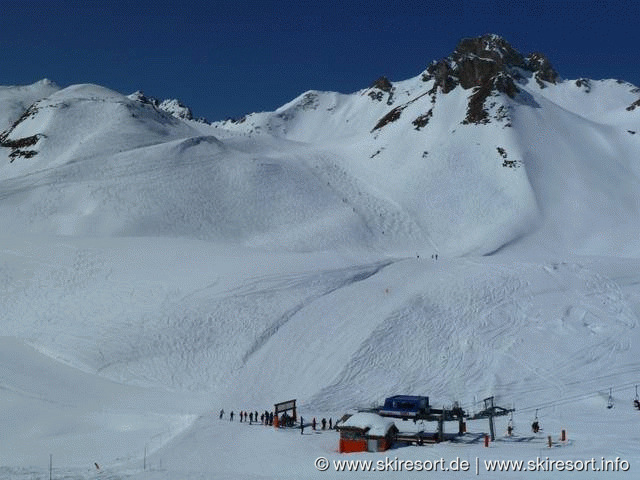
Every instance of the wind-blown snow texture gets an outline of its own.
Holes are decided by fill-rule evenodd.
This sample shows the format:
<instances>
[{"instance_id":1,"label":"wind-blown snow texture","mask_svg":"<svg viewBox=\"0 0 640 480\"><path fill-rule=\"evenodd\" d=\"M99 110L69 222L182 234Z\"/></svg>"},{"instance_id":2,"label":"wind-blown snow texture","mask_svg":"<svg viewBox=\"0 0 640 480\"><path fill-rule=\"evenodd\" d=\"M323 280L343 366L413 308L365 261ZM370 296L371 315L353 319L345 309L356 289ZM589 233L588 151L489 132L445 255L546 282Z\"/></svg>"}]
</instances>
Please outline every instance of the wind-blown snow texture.
<instances>
[{"instance_id":1,"label":"wind-blown snow texture","mask_svg":"<svg viewBox=\"0 0 640 480\"><path fill-rule=\"evenodd\" d=\"M323 474L312 467L315 456L339 458L335 433L304 436L217 420L217 410L269 410L275 402L297 398L305 418L332 416L376 403L393 394L427 394L436 405L460 401L469 412L479 407L475 400L492 395L504 406L515 405L521 443L497 442L493 458L534 458L541 453L563 459L620 456L638 466L637 412L630 406L639 377L640 251L640 113L637 87L615 80L562 80L537 56L517 56L493 35L477 40L486 50L469 54L463 47L416 77L399 83L380 78L369 88L350 94L310 91L277 110L212 124L191 120L190 111L177 101L151 101L139 93L126 96L92 84L60 88L47 80L25 87L0 87L0 417L4 445L0 450L0 478L43 476L51 453L59 475L77 478L305 478ZM406 459L487 455L470 439L466 449L459 444L394 450ZM546 434L557 434L568 427L572 441L561 448L541 451ZM539 407L545 435L530 436L525 428ZM486 431L484 421L468 425L472 433ZM153 471L141 472L144 448ZM604 408L612 386L616 407ZM236 465L230 459L252 457Z\"/></svg>"}]
</instances>

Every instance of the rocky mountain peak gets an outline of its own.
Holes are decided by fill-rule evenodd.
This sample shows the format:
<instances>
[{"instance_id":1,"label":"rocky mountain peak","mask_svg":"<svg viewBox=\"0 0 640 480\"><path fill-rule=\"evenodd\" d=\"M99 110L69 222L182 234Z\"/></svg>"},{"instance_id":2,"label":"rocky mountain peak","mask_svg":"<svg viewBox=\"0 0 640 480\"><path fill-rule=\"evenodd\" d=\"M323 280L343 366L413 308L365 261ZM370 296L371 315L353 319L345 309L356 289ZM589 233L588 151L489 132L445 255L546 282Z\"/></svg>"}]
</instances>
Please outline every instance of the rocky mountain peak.
<instances>
[{"instance_id":1,"label":"rocky mountain peak","mask_svg":"<svg viewBox=\"0 0 640 480\"><path fill-rule=\"evenodd\" d=\"M168 99L161 101L154 97L148 97L141 91L137 91L128 96L129 99L150 105L159 110L168 113L177 118L185 120L192 120L204 123L209 123L206 119L202 118L195 119L190 108L184 105L178 99Z\"/></svg>"},{"instance_id":2,"label":"rocky mountain peak","mask_svg":"<svg viewBox=\"0 0 640 480\"><path fill-rule=\"evenodd\" d=\"M374 82L373 83L370 88L375 88L380 90L384 92L390 92L392 89L392 84L387 77L383 76L381 76Z\"/></svg>"},{"instance_id":3,"label":"rocky mountain peak","mask_svg":"<svg viewBox=\"0 0 640 480\"><path fill-rule=\"evenodd\" d=\"M465 89L477 87L495 89L512 97L519 91L514 82L522 78L521 70L532 72L540 87L544 89L544 82L555 83L558 75L552 67L547 57L540 53L533 53L525 57L511 46L504 38L494 34L487 34L479 37L462 39L450 56L431 63L423 79L427 81L435 78L435 87L440 87L443 93L447 93L459 85Z\"/></svg>"},{"instance_id":4,"label":"rocky mountain peak","mask_svg":"<svg viewBox=\"0 0 640 480\"><path fill-rule=\"evenodd\" d=\"M485 99L500 92L513 99L520 91L517 84L525 78L528 71L540 87L545 89L546 83L556 83L558 75L545 55L537 52L525 56L516 50L503 38L494 34L486 34L479 37L462 39L451 55L441 60L432 62L423 76L424 81L434 80L433 93L439 88L442 93L447 94L459 85L464 89L474 89L469 99L467 115L464 123L486 123L488 113L485 107Z\"/></svg>"},{"instance_id":5,"label":"rocky mountain peak","mask_svg":"<svg viewBox=\"0 0 640 480\"><path fill-rule=\"evenodd\" d=\"M547 57L543 54L535 51L526 57L526 69L535 72L535 78L539 85L544 88L542 81L555 84L558 77L557 73L553 68Z\"/></svg>"},{"instance_id":6,"label":"rocky mountain peak","mask_svg":"<svg viewBox=\"0 0 640 480\"><path fill-rule=\"evenodd\" d=\"M503 38L494 34L487 34L482 36L473 38L464 38L458 44L451 57L457 61L464 61L475 57L489 61L495 62L501 66L505 65L524 66L524 57L517 51Z\"/></svg>"}]
</instances>

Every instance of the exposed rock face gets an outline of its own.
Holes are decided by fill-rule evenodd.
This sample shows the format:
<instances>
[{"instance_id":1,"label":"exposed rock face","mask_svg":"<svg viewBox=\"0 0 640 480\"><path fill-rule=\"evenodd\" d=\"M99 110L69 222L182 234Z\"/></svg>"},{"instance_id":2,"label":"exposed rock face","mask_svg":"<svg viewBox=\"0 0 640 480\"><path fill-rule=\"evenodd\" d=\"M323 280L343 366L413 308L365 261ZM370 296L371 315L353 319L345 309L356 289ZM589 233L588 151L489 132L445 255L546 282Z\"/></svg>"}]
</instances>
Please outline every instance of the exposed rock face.
<instances>
[{"instance_id":1,"label":"exposed rock face","mask_svg":"<svg viewBox=\"0 0 640 480\"><path fill-rule=\"evenodd\" d=\"M486 85L491 79L511 66L523 68L525 64L522 55L515 50L502 38L494 35L486 35L481 37L461 40L451 57L457 68L453 70L457 75L460 85L465 89Z\"/></svg>"},{"instance_id":2,"label":"exposed rock face","mask_svg":"<svg viewBox=\"0 0 640 480\"><path fill-rule=\"evenodd\" d=\"M394 122L400 118L402 112L407 105L403 105L393 109L383 117L377 123L372 130L373 131L377 130L381 128L390 123Z\"/></svg>"},{"instance_id":3,"label":"exposed rock face","mask_svg":"<svg viewBox=\"0 0 640 480\"><path fill-rule=\"evenodd\" d=\"M526 69L536 73L534 76L538 84L542 88L546 87L542 81L555 84L558 76L557 72L552 67L547 57L543 53L535 52L526 57Z\"/></svg>"},{"instance_id":4,"label":"exposed rock face","mask_svg":"<svg viewBox=\"0 0 640 480\"><path fill-rule=\"evenodd\" d=\"M179 100L175 99L165 100L160 103L158 108L169 113L175 117L187 120L192 120L193 116L190 108L182 104Z\"/></svg>"},{"instance_id":5,"label":"exposed rock face","mask_svg":"<svg viewBox=\"0 0 640 480\"><path fill-rule=\"evenodd\" d=\"M591 82L589 79L585 78L580 78L575 81L576 86L583 89L585 93L589 93L591 90Z\"/></svg>"},{"instance_id":6,"label":"exposed rock face","mask_svg":"<svg viewBox=\"0 0 640 480\"><path fill-rule=\"evenodd\" d=\"M129 99L141 102L152 106L158 110L168 113L177 118L185 120L193 120L205 123L209 123L206 119L202 118L194 119L191 109L183 104L177 99L170 99L161 101L153 97L147 97L142 91L136 91L136 92L128 96Z\"/></svg>"},{"instance_id":7,"label":"exposed rock face","mask_svg":"<svg viewBox=\"0 0 640 480\"><path fill-rule=\"evenodd\" d=\"M522 71L530 71L541 88L545 88L545 82L556 84L558 74L552 67L547 57L540 53L533 53L525 57L501 37L491 34L487 34L480 37L461 40L453 53L448 57L431 63L423 77L425 81L434 80L434 92L438 87L445 95L459 85L464 89L476 89L470 97L467 117L464 123L484 123L488 115L483 105L486 98L494 92L501 92L513 98L520 92L515 82L522 79Z\"/></svg>"},{"instance_id":8,"label":"exposed rock face","mask_svg":"<svg viewBox=\"0 0 640 480\"><path fill-rule=\"evenodd\" d=\"M390 81L385 76L381 76L372 84L370 88L376 88L384 92L390 92L392 88L392 85Z\"/></svg>"},{"instance_id":9,"label":"exposed rock face","mask_svg":"<svg viewBox=\"0 0 640 480\"><path fill-rule=\"evenodd\" d=\"M512 126L510 115L511 107L501 94L524 103L532 102L526 95L522 95L519 86L525 84L530 80L534 80L540 88L545 88L549 83L554 84L558 81L558 75L545 55L538 52L531 53L525 56L516 50L503 38L493 33L474 38L465 38L460 41L452 54L445 58L431 63L421 77L424 82L433 82L432 86L426 93L399 105L395 102L394 94L397 88L384 76L377 79L365 92L372 100L382 102L387 95L387 104L394 107L379 119L372 132L398 120L406 107L424 95L430 95L432 106L412 121L414 128L419 131L427 126L434 113L437 93L447 94L459 86L465 90L469 90L466 115L461 124L484 124L496 121L502 123L504 128ZM589 93L591 87L588 80L582 79L575 83ZM639 101L629 107L629 111L640 105Z\"/></svg>"},{"instance_id":10,"label":"exposed rock face","mask_svg":"<svg viewBox=\"0 0 640 480\"><path fill-rule=\"evenodd\" d=\"M420 116L415 119L412 123L417 131L418 130L419 130L427 125L430 119L433 115L433 108L431 108L427 113Z\"/></svg>"},{"instance_id":11,"label":"exposed rock face","mask_svg":"<svg viewBox=\"0 0 640 480\"><path fill-rule=\"evenodd\" d=\"M11 164L17 158L21 157L26 158L30 158L36 155L38 151L33 149L29 149L29 147L34 147L38 142L40 138L44 137L43 133L21 138L10 138L16 127L26 119L35 116L38 111L37 102L30 107L6 130L0 133L0 147L10 148L12 150L9 156Z\"/></svg>"},{"instance_id":12,"label":"exposed rock face","mask_svg":"<svg viewBox=\"0 0 640 480\"><path fill-rule=\"evenodd\" d=\"M387 100L387 104L390 105L393 103L394 88L391 82L385 76L381 76L373 83L369 89L368 96L373 100L382 101L386 93L388 95Z\"/></svg>"},{"instance_id":13,"label":"exposed rock face","mask_svg":"<svg viewBox=\"0 0 640 480\"><path fill-rule=\"evenodd\" d=\"M634 108L640 108L640 99L639 99L634 102L628 107L625 109L628 111L632 111L636 109Z\"/></svg>"},{"instance_id":14,"label":"exposed rock face","mask_svg":"<svg viewBox=\"0 0 640 480\"><path fill-rule=\"evenodd\" d=\"M433 62L428 68L424 80L435 79L436 85L441 88L443 93L447 93L458 85L465 89L486 86L499 75L503 77L500 83L505 93L517 91L514 80L521 78L520 69L533 72L538 83L543 82L555 83L558 75L552 67L547 57L540 53L533 53L525 57L517 51L501 37L492 34L488 34L480 37L464 39L460 41L454 52L449 57Z\"/></svg>"}]
</instances>

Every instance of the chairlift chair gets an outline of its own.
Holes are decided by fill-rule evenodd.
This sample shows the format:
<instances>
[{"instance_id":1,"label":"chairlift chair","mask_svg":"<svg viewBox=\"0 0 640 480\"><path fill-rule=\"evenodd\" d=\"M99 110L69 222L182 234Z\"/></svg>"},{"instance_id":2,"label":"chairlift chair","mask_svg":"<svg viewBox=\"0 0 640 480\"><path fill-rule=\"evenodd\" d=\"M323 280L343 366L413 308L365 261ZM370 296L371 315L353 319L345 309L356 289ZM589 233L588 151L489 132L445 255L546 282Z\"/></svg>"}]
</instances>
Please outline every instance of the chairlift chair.
<instances>
[{"instance_id":1,"label":"chairlift chair","mask_svg":"<svg viewBox=\"0 0 640 480\"><path fill-rule=\"evenodd\" d=\"M534 419L531 426L533 433L538 433L540 430L538 415L538 409L536 409L536 411Z\"/></svg>"},{"instance_id":2,"label":"chairlift chair","mask_svg":"<svg viewBox=\"0 0 640 480\"><path fill-rule=\"evenodd\" d=\"M513 412L511 412L509 418L507 428L507 434L508 436L512 436L514 427L513 424Z\"/></svg>"}]
</instances>

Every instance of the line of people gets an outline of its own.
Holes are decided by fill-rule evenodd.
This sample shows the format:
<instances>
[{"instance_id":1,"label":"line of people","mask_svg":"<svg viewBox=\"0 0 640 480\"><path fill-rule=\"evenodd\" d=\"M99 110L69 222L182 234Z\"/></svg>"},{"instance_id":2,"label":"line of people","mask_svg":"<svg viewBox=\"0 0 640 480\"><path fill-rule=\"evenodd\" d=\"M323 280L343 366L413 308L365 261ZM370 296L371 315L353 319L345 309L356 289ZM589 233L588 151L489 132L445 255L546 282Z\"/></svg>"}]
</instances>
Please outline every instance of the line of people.
<instances>
[{"instance_id":1,"label":"line of people","mask_svg":"<svg viewBox=\"0 0 640 480\"><path fill-rule=\"evenodd\" d=\"M311 423L307 425L305 425L303 417L301 415L300 420L300 424L301 434L303 434L305 426L311 425L312 430L316 430L318 425L314 416ZM327 422L326 418L322 418L320 424L321 422L321 429L326 430L328 424L328 429L333 429L333 422L331 417Z\"/></svg>"},{"instance_id":2,"label":"line of people","mask_svg":"<svg viewBox=\"0 0 640 480\"><path fill-rule=\"evenodd\" d=\"M257 411L253 412L241 411L238 414L239 422L246 422L250 424L257 423L259 418L260 424L267 425L273 425L273 412L264 411L260 416ZM236 415L234 411L229 412L229 421L233 421ZM219 413L219 418L220 420L224 419L225 413L224 409L221 409Z\"/></svg>"},{"instance_id":3,"label":"line of people","mask_svg":"<svg viewBox=\"0 0 640 480\"><path fill-rule=\"evenodd\" d=\"M259 415L257 411L253 412L239 411L238 416L240 422L248 422L249 424L258 423L258 418L260 424L272 426L274 421L274 412L265 411ZM318 426L320 426L322 430L331 429L334 427L332 418L322 418L319 425L318 424L314 416L310 424L305 425L303 417L300 417L300 422L301 434L304 430L305 426L311 426L312 430L316 430ZM279 421L280 426L294 427L293 418L285 413ZM229 421L233 421L236 415L234 411L229 412ZM225 416L225 412L222 408L219 413L219 419L223 420Z\"/></svg>"}]
</instances>

